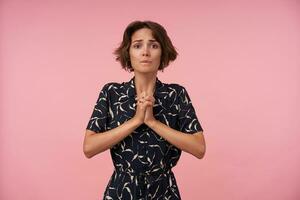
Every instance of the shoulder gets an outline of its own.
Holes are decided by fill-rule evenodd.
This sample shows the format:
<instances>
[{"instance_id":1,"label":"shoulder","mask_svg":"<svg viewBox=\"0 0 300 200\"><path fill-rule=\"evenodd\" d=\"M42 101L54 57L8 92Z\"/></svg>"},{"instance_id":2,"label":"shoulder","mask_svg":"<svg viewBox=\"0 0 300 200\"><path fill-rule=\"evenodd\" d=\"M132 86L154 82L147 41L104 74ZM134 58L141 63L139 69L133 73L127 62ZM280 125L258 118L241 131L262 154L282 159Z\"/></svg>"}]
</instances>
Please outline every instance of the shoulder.
<instances>
[{"instance_id":1,"label":"shoulder","mask_svg":"<svg viewBox=\"0 0 300 200\"><path fill-rule=\"evenodd\" d=\"M102 91L108 93L108 94L112 94L116 95L116 94L120 95L118 94L123 94L126 89L129 89L127 88L131 86L127 83L129 82L108 82L102 86Z\"/></svg>"},{"instance_id":2,"label":"shoulder","mask_svg":"<svg viewBox=\"0 0 300 200\"><path fill-rule=\"evenodd\" d=\"M166 87L167 88L168 88L165 92L170 96L168 97L173 97L179 100L179 102L187 102L191 101L189 93L184 85L177 83L164 83Z\"/></svg>"},{"instance_id":3,"label":"shoulder","mask_svg":"<svg viewBox=\"0 0 300 200\"><path fill-rule=\"evenodd\" d=\"M117 89L121 87L122 83L114 82L108 82L103 85L102 86L102 90L107 91L109 91L113 89Z\"/></svg>"},{"instance_id":4,"label":"shoulder","mask_svg":"<svg viewBox=\"0 0 300 200\"><path fill-rule=\"evenodd\" d=\"M168 89L168 92L174 91L175 92L179 95L186 91L185 86L181 84L177 83L163 83L166 89L167 91Z\"/></svg>"}]
</instances>

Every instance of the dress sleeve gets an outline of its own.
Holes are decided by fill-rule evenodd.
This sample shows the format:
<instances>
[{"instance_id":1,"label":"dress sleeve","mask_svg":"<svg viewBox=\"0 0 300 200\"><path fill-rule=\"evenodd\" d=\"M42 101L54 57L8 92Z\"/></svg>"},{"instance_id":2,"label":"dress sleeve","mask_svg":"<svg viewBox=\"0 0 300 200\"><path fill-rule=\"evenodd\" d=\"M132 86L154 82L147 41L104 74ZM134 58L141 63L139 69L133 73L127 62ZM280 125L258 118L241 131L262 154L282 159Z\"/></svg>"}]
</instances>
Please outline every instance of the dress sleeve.
<instances>
[{"instance_id":1,"label":"dress sleeve","mask_svg":"<svg viewBox=\"0 0 300 200\"><path fill-rule=\"evenodd\" d=\"M95 131L93 132L99 133L103 132L107 130L107 126L108 110L109 103L108 102L108 88L109 84L105 84L101 90L95 105L91 116L86 128L88 130Z\"/></svg>"},{"instance_id":2,"label":"dress sleeve","mask_svg":"<svg viewBox=\"0 0 300 200\"><path fill-rule=\"evenodd\" d=\"M202 127L197 117L195 110L193 106L190 98L187 91L184 87L181 87L181 88L178 95L178 107L179 111L178 118L178 126L180 131L185 133L192 134L198 132L203 131Z\"/></svg>"}]
</instances>

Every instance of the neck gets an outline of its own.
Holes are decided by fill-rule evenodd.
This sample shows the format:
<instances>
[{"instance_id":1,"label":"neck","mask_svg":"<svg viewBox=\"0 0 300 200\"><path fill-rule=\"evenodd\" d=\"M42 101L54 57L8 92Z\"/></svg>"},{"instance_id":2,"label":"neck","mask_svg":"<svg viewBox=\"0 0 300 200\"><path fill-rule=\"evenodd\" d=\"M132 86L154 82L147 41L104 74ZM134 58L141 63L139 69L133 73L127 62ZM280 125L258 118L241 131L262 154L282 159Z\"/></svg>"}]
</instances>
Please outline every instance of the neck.
<instances>
[{"instance_id":1,"label":"neck","mask_svg":"<svg viewBox=\"0 0 300 200\"><path fill-rule=\"evenodd\" d=\"M135 73L135 82L136 94L139 95L143 92L146 92L147 95L153 95L154 93L155 88L156 84L156 75L158 74L151 74L147 75L143 74Z\"/></svg>"}]
</instances>

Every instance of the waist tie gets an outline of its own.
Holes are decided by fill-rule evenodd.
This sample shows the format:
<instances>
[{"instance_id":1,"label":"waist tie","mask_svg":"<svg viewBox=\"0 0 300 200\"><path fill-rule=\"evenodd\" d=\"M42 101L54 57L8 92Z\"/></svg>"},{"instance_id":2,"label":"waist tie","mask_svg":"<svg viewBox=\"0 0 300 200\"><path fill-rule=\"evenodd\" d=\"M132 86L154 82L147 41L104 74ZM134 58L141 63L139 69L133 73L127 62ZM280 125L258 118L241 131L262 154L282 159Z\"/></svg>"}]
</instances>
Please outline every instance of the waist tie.
<instances>
[{"instance_id":1,"label":"waist tie","mask_svg":"<svg viewBox=\"0 0 300 200\"><path fill-rule=\"evenodd\" d=\"M136 200L137 198L137 192L136 187L141 187L145 192L146 200L148 199L149 189L151 185L155 182L164 178L164 177L168 177L165 175L168 174L172 173L172 172L171 168L156 168L146 171L133 171L127 170L115 169L116 173L127 175L131 176L131 181L133 176L134 186L134 190L133 199Z\"/></svg>"}]
</instances>

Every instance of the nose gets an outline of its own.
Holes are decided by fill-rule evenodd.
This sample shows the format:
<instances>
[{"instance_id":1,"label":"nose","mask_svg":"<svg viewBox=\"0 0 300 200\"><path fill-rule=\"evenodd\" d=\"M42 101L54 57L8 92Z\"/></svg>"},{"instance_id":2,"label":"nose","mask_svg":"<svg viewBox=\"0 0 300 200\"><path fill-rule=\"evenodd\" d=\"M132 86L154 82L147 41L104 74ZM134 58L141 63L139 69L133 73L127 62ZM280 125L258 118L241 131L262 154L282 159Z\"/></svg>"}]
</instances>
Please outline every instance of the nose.
<instances>
[{"instance_id":1,"label":"nose","mask_svg":"<svg viewBox=\"0 0 300 200\"><path fill-rule=\"evenodd\" d=\"M149 56L150 52L149 54L149 48L147 46L143 48L142 55L145 56Z\"/></svg>"}]
</instances>

